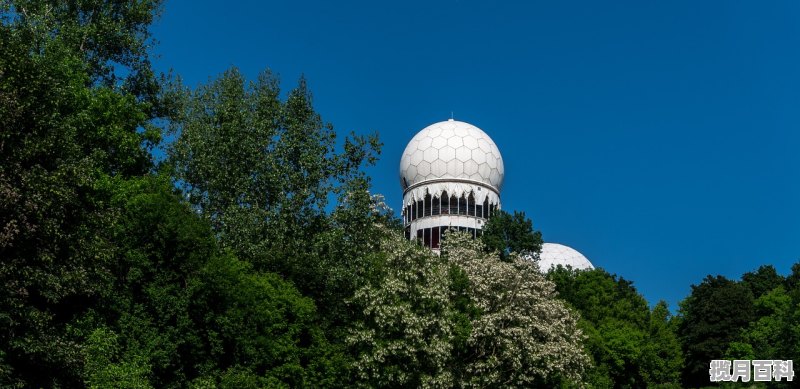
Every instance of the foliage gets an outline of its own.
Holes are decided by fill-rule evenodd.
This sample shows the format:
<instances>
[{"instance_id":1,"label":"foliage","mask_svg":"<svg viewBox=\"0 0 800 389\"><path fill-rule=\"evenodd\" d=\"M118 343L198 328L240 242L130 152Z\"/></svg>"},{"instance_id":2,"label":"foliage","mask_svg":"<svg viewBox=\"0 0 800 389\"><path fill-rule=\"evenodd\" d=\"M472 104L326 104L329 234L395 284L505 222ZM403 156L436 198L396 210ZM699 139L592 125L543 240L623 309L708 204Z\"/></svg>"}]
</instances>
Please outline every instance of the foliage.
<instances>
[{"instance_id":1,"label":"foliage","mask_svg":"<svg viewBox=\"0 0 800 389\"><path fill-rule=\"evenodd\" d=\"M99 327L93 331L87 339L84 351L86 358L86 386L90 388L101 388L116 387L136 389L143 389L152 388L148 381L148 376L150 372L150 366L140 357L130 360L119 360L120 353L117 334L103 327Z\"/></svg>"},{"instance_id":2,"label":"foliage","mask_svg":"<svg viewBox=\"0 0 800 389\"><path fill-rule=\"evenodd\" d=\"M158 140L146 128L155 103L127 89L134 86L117 86L111 69L104 66L113 61L133 66L147 62L135 52L124 53L124 47L109 48L92 41L105 28L87 20L73 25L67 16L86 15L82 8L92 2L53 4L19 2L12 9L3 3L4 23L0 25L0 118L4 130L0 136L0 257L0 279L4 286L0 299L0 319L7 330L0 334L0 376L3 386L140 386L174 387L202 374L223 382L246 370L266 381L293 384L331 381L337 375L326 373L338 353L329 347L317 326L314 304L274 274L254 273L230 255L220 256L209 226L183 205L168 183L155 179L138 179L152 168L147 147ZM97 13L138 12L149 3L118 4L113 11L98 3ZM98 23L123 23L119 28L138 28L136 19L115 21L116 15L93 19ZM75 48L77 30L87 39L84 52ZM139 44L119 37L119 45ZM233 268L220 275L226 264ZM222 285L211 281L230 280Z\"/></svg>"},{"instance_id":3,"label":"foliage","mask_svg":"<svg viewBox=\"0 0 800 389\"><path fill-rule=\"evenodd\" d=\"M452 353L453 315L448 286L449 267L445 261L426 249L407 241L398 233L390 232L384 239L381 246L386 256L386 273L379 283L366 285L357 290L350 302L359 315L347 340L349 346L357 356L353 366L359 384L370 387L450 387L453 379L449 364Z\"/></svg>"},{"instance_id":4,"label":"foliage","mask_svg":"<svg viewBox=\"0 0 800 389\"><path fill-rule=\"evenodd\" d=\"M545 278L531 261L541 249L541 235L523 213L499 212L490 219L479 242L456 232L445 239L440 257L401 238L399 222L380 195L372 195L363 167L375 162L381 148L376 136L342 138L315 112L305 79L283 97L277 77L265 71L250 83L234 68L193 92L172 84L169 77L154 74L147 53L153 42L148 28L160 11L161 0L0 0L0 285L0 387L226 388L379 386L426 387L570 387L676 387L681 367L685 386L706 385L708 361L715 358L796 359L800 352L800 262L786 278L769 265L743 275L740 282L710 276L693 288L674 319L662 301L651 310L631 282L599 270L555 269ZM154 171L152 150L159 145L164 119L177 137L164 164Z\"/></svg>"},{"instance_id":5,"label":"foliage","mask_svg":"<svg viewBox=\"0 0 800 389\"><path fill-rule=\"evenodd\" d=\"M644 298L636 291L631 282L608 273L601 269L582 271L560 266L548 272L548 278L554 281L558 294L581 314L580 326L588 336L585 346L596 366L588 372L589 382L593 387L639 387L678 383L678 374L682 362L680 346L669 320L669 312L665 303L661 302L651 312Z\"/></svg>"},{"instance_id":6,"label":"foliage","mask_svg":"<svg viewBox=\"0 0 800 389\"><path fill-rule=\"evenodd\" d=\"M751 290L746 286L721 276L708 276L698 285L693 285L691 294L682 303L680 307L681 320L678 330L685 358L683 374L683 383L687 386L699 386L708 383L708 362L714 359L719 359L724 355L729 343L735 339L741 328L748 326L755 318L754 300Z\"/></svg>"},{"instance_id":7,"label":"foliage","mask_svg":"<svg viewBox=\"0 0 800 389\"><path fill-rule=\"evenodd\" d=\"M753 272L748 272L742 275L742 284L750 289L753 297L757 299L766 293L771 291L784 282L784 278L778 274L773 265L763 265Z\"/></svg>"},{"instance_id":8,"label":"foliage","mask_svg":"<svg viewBox=\"0 0 800 389\"><path fill-rule=\"evenodd\" d=\"M142 106L133 96L123 94L108 86L89 87L91 77L82 56L59 36L53 37L39 31L38 27L57 28L48 24L35 24L30 9L27 18L9 20L7 12L0 27L0 149L0 258L0 282L3 286L0 296L0 319L7 330L0 335L5 385L48 386L60 385L73 386L82 380L77 375L82 364L80 340L67 333L68 324L80 316L108 287L108 267L112 261L114 245L100 232L113 222L116 213L107 206L111 194L101 184L110 177L129 177L146 173L150 166L149 154L140 145L154 139L137 130L147 119Z\"/></svg>"},{"instance_id":9,"label":"foliage","mask_svg":"<svg viewBox=\"0 0 800 389\"><path fill-rule=\"evenodd\" d=\"M93 316L118 319L102 324L118 334L118 342L126 360L141 361L150 366L149 377L155 387L181 387L185 382L202 377L221 382L247 373L259 378L258 382L268 382L291 386L316 385L338 379L328 368L337 363L337 351L328 347L325 337L316 323L316 311L313 301L303 296L291 285L275 274L253 272L251 266L228 253L219 253L210 227L172 192L167 182L147 178L114 185L121 189L114 197L114 204L119 204L121 222L114 231L113 240L121 245L112 276L115 283L109 297L101 301Z\"/></svg>"},{"instance_id":10,"label":"foliage","mask_svg":"<svg viewBox=\"0 0 800 389\"><path fill-rule=\"evenodd\" d=\"M293 282L305 294L316 299L327 323L342 323L343 300L369 279L379 240L373 231L373 222L380 218L373 209L374 204L369 194L369 181L359 169L365 164L373 164L380 146L375 136L353 136L343 140L343 152L336 152L336 135L331 125L323 122L312 106L310 93L304 79L282 102L277 78L268 72L262 72L254 82L247 82L237 69L233 68L209 84L186 94L182 117L174 122L174 130L178 135L165 166L194 208L210 221L221 244L255 266L255 270L277 272ZM329 213L329 199L338 197L338 205Z\"/></svg>"},{"instance_id":11,"label":"foliage","mask_svg":"<svg viewBox=\"0 0 800 389\"><path fill-rule=\"evenodd\" d=\"M507 260L511 253L517 253L524 256L528 255L537 259L543 242L541 232L533 230L532 221L525 216L524 212L514 211L513 215L505 211L499 210L488 221L482 233L482 240L487 250L495 250L499 252L502 259Z\"/></svg>"},{"instance_id":12,"label":"foliage","mask_svg":"<svg viewBox=\"0 0 800 389\"><path fill-rule=\"evenodd\" d=\"M157 76L152 69L148 51L154 43L150 35L149 27L158 16L161 8L162 0L140 0L134 1L112 0L1 0L0 7L5 24L15 31L20 38L26 42L29 54L36 56L47 52L55 39L60 46L72 53L78 61L85 65L86 80L94 85L118 90L142 103L143 112L149 118L168 117L174 108L171 95L164 90L169 78ZM154 127L146 125L153 135Z\"/></svg>"},{"instance_id":13,"label":"foliage","mask_svg":"<svg viewBox=\"0 0 800 389\"><path fill-rule=\"evenodd\" d=\"M454 369L458 386L488 386L525 387L533 385L552 385L558 382L578 382L582 378L584 369L590 363L581 346L583 335L576 325L578 320L556 296L555 285L543 277L534 263L515 255L510 256L507 263L494 254L487 254L479 241L473 240L466 234L453 233L448 235L443 246L442 255L446 260L462 269L469 281L468 295L479 315L473 317L470 324L471 330L466 342L467 351L459 356Z\"/></svg>"},{"instance_id":14,"label":"foliage","mask_svg":"<svg viewBox=\"0 0 800 389\"><path fill-rule=\"evenodd\" d=\"M555 296L555 286L546 280L530 261L514 256L506 263L493 254L485 253L482 245L465 234L448 234L441 257L404 239L396 232L388 230L382 247L387 256L385 277L379 282L359 288L351 302L361 315L351 332L348 343L357 356L355 368L361 383L368 386L463 387L485 386L519 387L579 382L589 358L581 351L582 333L576 326L577 320Z\"/></svg>"},{"instance_id":15,"label":"foliage","mask_svg":"<svg viewBox=\"0 0 800 389\"><path fill-rule=\"evenodd\" d=\"M766 290L753 303L756 318L746 326L739 329L738 334L727 346L725 357L732 359L757 359L796 360L800 350L800 298L800 289L790 278L795 277L800 266L796 263L791 274L786 278L776 274L771 266L762 266L755 272L746 273L742 278L742 284L751 288L754 284L761 286L761 290ZM769 384L770 387L790 387L789 382L780 383ZM766 277L758 276L766 273Z\"/></svg>"},{"instance_id":16,"label":"foliage","mask_svg":"<svg viewBox=\"0 0 800 389\"><path fill-rule=\"evenodd\" d=\"M650 311L649 325L646 342L642 347L641 373L644 380L651 386L673 386L678 387L680 382L680 372L683 365L683 356L680 343L676 332L675 323L671 320L671 316L666 302L661 301Z\"/></svg>"},{"instance_id":17,"label":"foliage","mask_svg":"<svg viewBox=\"0 0 800 389\"><path fill-rule=\"evenodd\" d=\"M692 286L692 293L682 302L680 314L677 321L679 326L678 330L686 357L683 380L686 386L702 385L708 382L707 367L710 359L743 359L796 360L800 350L800 302L800 290L796 281L800 272L800 262L792 267L792 273L787 277L780 276L772 265L760 266L757 270L743 274L740 281L729 280L721 276L705 278L701 284ZM790 382L768 382L767 387L791 387Z\"/></svg>"}]
</instances>

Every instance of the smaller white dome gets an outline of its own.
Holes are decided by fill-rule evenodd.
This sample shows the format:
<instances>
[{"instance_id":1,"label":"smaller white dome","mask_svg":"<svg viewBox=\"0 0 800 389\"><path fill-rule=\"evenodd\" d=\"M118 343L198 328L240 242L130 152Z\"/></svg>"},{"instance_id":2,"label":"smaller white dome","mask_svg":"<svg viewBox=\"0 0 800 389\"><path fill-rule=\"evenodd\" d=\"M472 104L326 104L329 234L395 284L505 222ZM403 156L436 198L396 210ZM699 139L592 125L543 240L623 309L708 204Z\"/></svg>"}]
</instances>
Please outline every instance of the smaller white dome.
<instances>
[{"instance_id":1,"label":"smaller white dome","mask_svg":"<svg viewBox=\"0 0 800 389\"><path fill-rule=\"evenodd\" d=\"M586 257L576 250L570 247L564 245L553 243L543 243L541 251L539 265L542 272L546 272L555 267L561 265L565 267L570 266L574 269L583 270L591 270L595 268Z\"/></svg>"}]
</instances>

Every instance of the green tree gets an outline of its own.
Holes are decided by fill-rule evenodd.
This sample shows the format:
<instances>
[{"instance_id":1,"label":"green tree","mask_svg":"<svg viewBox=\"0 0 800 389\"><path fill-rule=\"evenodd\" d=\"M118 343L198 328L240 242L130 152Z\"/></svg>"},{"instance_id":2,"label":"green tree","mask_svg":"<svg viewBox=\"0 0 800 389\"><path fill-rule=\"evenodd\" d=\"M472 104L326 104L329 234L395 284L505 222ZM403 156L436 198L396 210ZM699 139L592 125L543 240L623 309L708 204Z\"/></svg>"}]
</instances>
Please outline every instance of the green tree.
<instances>
[{"instance_id":1,"label":"green tree","mask_svg":"<svg viewBox=\"0 0 800 389\"><path fill-rule=\"evenodd\" d=\"M773 266L762 266L756 273L746 273L742 278L742 283L750 287L760 284L753 281L763 281L761 290L767 290L754 300L754 320L740 330L735 338L728 345L725 357L731 359L769 359L788 360L797 358L800 342L798 342L800 331L800 296L797 287L792 278L797 276L799 266L795 264L791 275L785 279L775 274ZM775 382L769 383L767 387L791 387L790 383L785 382L779 383ZM765 273L767 277L753 277ZM776 280L780 286L774 287Z\"/></svg>"},{"instance_id":2,"label":"green tree","mask_svg":"<svg viewBox=\"0 0 800 389\"><path fill-rule=\"evenodd\" d=\"M326 346L312 302L275 274L255 273L230 255L219 255L215 238L207 224L180 202L169 183L147 178L152 166L148 147L158 141L149 125L157 102L135 91L135 70L119 80L109 66L112 62L135 67L147 63L141 51L123 49L142 37L139 30L151 19L138 12L153 11L154 2L86 3L27 2L3 3L0 30L0 147L0 261L0 321L6 330L0 336L0 378L2 386L32 387L129 386L175 387L204 377L221 384L247 373L263 382L290 385L324 385L338 353ZM133 29L127 37L108 35L121 42L105 42L115 48L103 47L103 33L107 29ZM85 45L81 47L74 40L79 31Z\"/></svg>"},{"instance_id":3,"label":"green tree","mask_svg":"<svg viewBox=\"0 0 800 389\"><path fill-rule=\"evenodd\" d=\"M261 73L255 81L248 83L236 68L226 72L218 79L186 95L182 117L174 123L177 139L170 149L166 167L197 211L210 221L221 244L255 266L256 271L275 271L290 280L305 294L315 299L326 322L338 327L346 318L343 301L368 280L373 269L379 240L373 224L382 220L369 193L369 181L360 168L374 162L380 145L375 137L352 136L344 139L341 152L336 151L336 132L313 110L310 93L304 79L282 102L277 79L268 72ZM337 199L335 206L328 204L331 199Z\"/></svg>"},{"instance_id":4,"label":"green tree","mask_svg":"<svg viewBox=\"0 0 800 389\"><path fill-rule=\"evenodd\" d=\"M90 388L104 388L113 387L120 388L143 389L153 388L149 381L150 367L142 356L132 359L122 360L117 334L103 327L99 327L92 332L88 338L83 351L86 356L86 386Z\"/></svg>"},{"instance_id":5,"label":"green tree","mask_svg":"<svg viewBox=\"0 0 800 389\"><path fill-rule=\"evenodd\" d=\"M800 261L792 266L790 275L785 279L785 285L786 293L791 297L791 309L787 311L785 323L786 327L782 334L783 354L792 356L796 361L800 352Z\"/></svg>"},{"instance_id":6,"label":"green tree","mask_svg":"<svg viewBox=\"0 0 800 389\"><path fill-rule=\"evenodd\" d=\"M608 273L601 269L585 271L566 268L559 266L546 275L555 283L559 296L582 315L579 325L587 336L584 346L593 359L594 367L587 372L588 382L594 387L639 387L676 384L682 360L680 346L669 318L669 312L663 301L650 311L644 298L636 290L631 282Z\"/></svg>"},{"instance_id":7,"label":"green tree","mask_svg":"<svg viewBox=\"0 0 800 389\"><path fill-rule=\"evenodd\" d=\"M749 325L755 318L754 300L751 290L747 286L720 276L708 276L698 285L692 285L692 292L681 304L679 326L678 331L684 352L685 362L683 373L683 384L692 388L708 384L708 362L714 359L720 359L725 353L731 341L735 340L741 330Z\"/></svg>"},{"instance_id":8,"label":"green tree","mask_svg":"<svg viewBox=\"0 0 800 389\"><path fill-rule=\"evenodd\" d=\"M542 246L542 237L541 232L533 230L532 221L525 216L524 212L518 212L516 211L512 214L501 210L492 215L483 230L481 238L487 250L495 250L499 252L502 259L507 260L511 253L517 253L523 255L528 255L537 258Z\"/></svg>"},{"instance_id":9,"label":"green tree","mask_svg":"<svg viewBox=\"0 0 800 389\"><path fill-rule=\"evenodd\" d=\"M679 387L681 369L683 365L683 355L680 342L676 333L675 322L671 320L671 316L666 302L661 301L651 310L647 335L645 343L642 347L642 356L641 369L643 378L650 387L658 385Z\"/></svg>"},{"instance_id":10,"label":"green tree","mask_svg":"<svg viewBox=\"0 0 800 389\"><path fill-rule=\"evenodd\" d=\"M111 370L96 368L104 363L87 363L99 359L90 354L87 358L86 375L89 384L118 379L120 374L141 374L154 387L182 387L188 382L196 380L220 384L249 375L260 385L309 386L333 385L341 368L341 353L329 346L317 322L316 309L312 300L301 295L292 285L273 273L254 272L251 265L217 249L216 241L208 223L183 203L168 181L157 177L108 183L116 191L110 204L120 211L118 218L108 231L118 246L109 277L113 285L84 317L73 324L73 331L93 339L98 327L114 334L115 342L102 348L116 351L99 355L106 357ZM139 372L147 366L146 374Z\"/></svg>"},{"instance_id":11,"label":"green tree","mask_svg":"<svg viewBox=\"0 0 800 389\"><path fill-rule=\"evenodd\" d=\"M725 356L734 359L791 359L791 355L784 353L785 342L784 337L792 307L791 298L785 292L784 288L780 286L754 300L755 318L747 327L743 328L729 345Z\"/></svg>"},{"instance_id":12,"label":"green tree","mask_svg":"<svg viewBox=\"0 0 800 389\"><path fill-rule=\"evenodd\" d=\"M749 288L756 299L765 294L771 291L784 283L784 277L778 274L773 265L761 265L756 271L745 273L742 277L742 284Z\"/></svg>"},{"instance_id":13,"label":"green tree","mask_svg":"<svg viewBox=\"0 0 800 389\"><path fill-rule=\"evenodd\" d=\"M87 81L93 85L114 89L134 97L136 101L143 104L142 109L148 118L164 117L169 115L174 107L171 94L164 89L168 77L158 75L152 70L148 49L154 45L149 28L161 11L162 0L145 0L135 1L113 0L1 0L0 10L4 24L12 28L26 44L31 55L40 55L49 50L55 36L59 46L73 54L78 61L85 65L84 72L88 77ZM153 126L145 125L150 130L154 130Z\"/></svg>"},{"instance_id":14,"label":"green tree","mask_svg":"<svg viewBox=\"0 0 800 389\"><path fill-rule=\"evenodd\" d=\"M159 8L159 1L44 1L0 0L0 226L0 284L0 325L7 330L0 334L0 385L33 387L78 386L82 382L83 338L71 329L108 291L115 244L104 231L115 222L116 211L108 205L112 191L103 185L110 177L125 178L146 174L152 166L148 149L158 141L158 132L150 120L166 114L168 105L158 79L149 67L147 49L149 42L148 28Z\"/></svg>"}]
</instances>

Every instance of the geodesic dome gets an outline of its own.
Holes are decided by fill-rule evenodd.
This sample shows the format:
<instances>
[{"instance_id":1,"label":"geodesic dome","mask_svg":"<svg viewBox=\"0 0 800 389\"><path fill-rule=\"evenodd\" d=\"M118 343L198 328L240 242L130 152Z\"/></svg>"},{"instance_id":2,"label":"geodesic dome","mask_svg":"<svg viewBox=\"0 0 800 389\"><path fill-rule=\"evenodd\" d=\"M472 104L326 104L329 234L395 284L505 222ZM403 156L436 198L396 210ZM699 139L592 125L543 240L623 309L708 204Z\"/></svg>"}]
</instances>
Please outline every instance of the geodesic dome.
<instances>
[{"instance_id":1,"label":"geodesic dome","mask_svg":"<svg viewBox=\"0 0 800 389\"><path fill-rule=\"evenodd\" d=\"M400 179L404 190L426 181L452 178L477 182L499 191L504 180L504 166L501 154L493 140L479 128L467 123L451 119L430 125L416 134L408 144L401 158L400 165Z\"/></svg>"},{"instance_id":2,"label":"geodesic dome","mask_svg":"<svg viewBox=\"0 0 800 389\"><path fill-rule=\"evenodd\" d=\"M566 267L570 265L573 269L584 270L591 270L595 268L588 259L583 254L572 248L564 245L553 243L543 243L540 256L539 267L542 272L547 272L552 268L561 265Z\"/></svg>"}]
</instances>

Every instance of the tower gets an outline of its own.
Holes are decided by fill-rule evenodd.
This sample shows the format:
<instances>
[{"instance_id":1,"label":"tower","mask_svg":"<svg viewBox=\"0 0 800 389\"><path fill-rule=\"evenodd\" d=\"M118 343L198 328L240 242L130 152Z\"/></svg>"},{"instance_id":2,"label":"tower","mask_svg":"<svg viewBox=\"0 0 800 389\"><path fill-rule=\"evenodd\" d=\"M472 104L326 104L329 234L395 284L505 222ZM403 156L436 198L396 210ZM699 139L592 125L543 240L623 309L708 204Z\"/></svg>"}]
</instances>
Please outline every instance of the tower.
<instances>
[{"instance_id":1,"label":"tower","mask_svg":"<svg viewBox=\"0 0 800 389\"><path fill-rule=\"evenodd\" d=\"M466 231L475 236L479 236L489 216L500 208L500 190L504 177L504 166L501 154L492 139L481 129L468 123L449 119L424 128L412 138L401 157L400 166L400 178L403 191L403 207L402 214L406 238L416 240L425 246L435 250L439 250L442 233L448 229Z\"/></svg>"}]
</instances>

